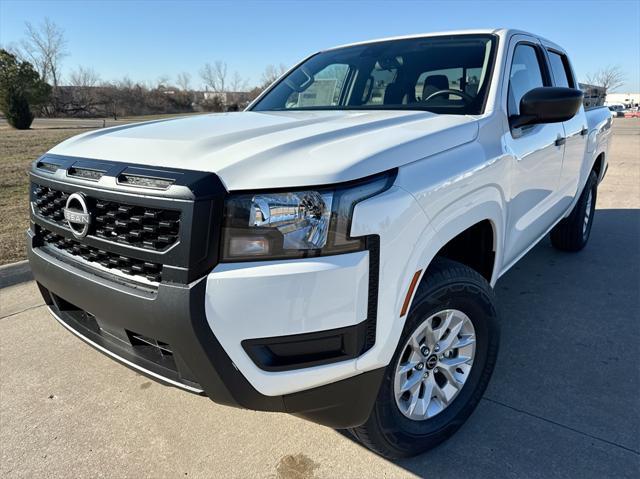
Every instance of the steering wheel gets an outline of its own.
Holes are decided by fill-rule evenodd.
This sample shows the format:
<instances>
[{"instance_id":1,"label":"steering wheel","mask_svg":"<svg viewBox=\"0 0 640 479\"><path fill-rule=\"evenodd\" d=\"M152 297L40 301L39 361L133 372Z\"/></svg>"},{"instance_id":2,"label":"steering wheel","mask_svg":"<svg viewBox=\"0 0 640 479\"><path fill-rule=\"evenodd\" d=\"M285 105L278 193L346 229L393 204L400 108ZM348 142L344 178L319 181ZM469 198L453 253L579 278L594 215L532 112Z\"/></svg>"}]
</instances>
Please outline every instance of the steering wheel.
<instances>
[{"instance_id":1,"label":"steering wheel","mask_svg":"<svg viewBox=\"0 0 640 479\"><path fill-rule=\"evenodd\" d=\"M448 89L442 89L444 90L439 90L429 95L424 101L428 101L437 96L445 94L449 94L458 96L462 98L465 102L470 103L474 101L474 98L465 92L460 90Z\"/></svg>"}]
</instances>

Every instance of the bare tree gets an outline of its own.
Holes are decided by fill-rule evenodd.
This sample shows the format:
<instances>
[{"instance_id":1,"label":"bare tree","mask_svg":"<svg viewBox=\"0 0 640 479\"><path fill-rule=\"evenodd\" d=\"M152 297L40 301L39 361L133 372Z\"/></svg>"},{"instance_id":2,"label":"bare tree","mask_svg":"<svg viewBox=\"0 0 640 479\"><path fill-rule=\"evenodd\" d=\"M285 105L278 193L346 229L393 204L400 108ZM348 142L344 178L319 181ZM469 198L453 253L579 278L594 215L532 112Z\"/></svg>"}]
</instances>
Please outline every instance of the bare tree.
<instances>
[{"instance_id":1,"label":"bare tree","mask_svg":"<svg viewBox=\"0 0 640 479\"><path fill-rule=\"evenodd\" d=\"M267 87L287 71L287 67L282 63L277 66L272 64L266 66L261 78L261 84L263 88Z\"/></svg>"},{"instance_id":2,"label":"bare tree","mask_svg":"<svg viewBox=\"0 0 640 479\"><path fill-rule=\"evenodd\" d=\"M66 41L64 37L64 31L47 17L40 25L35 26L28 22L25 23L25 37L16 48L19 58L32 64L44 80L53 86L50 105L43 105L42 113L46 115L57 114L61 108L59 99L60 93L58 88L61 77L61 61L68 54L66 48Z\"/></svg>"},{"instance_id":3,"label":"bare tree","mask_svg":"<svg viewBox=\"0 0 640 479\"><path fill-rule=\"evenodd\" d=\"M72 88L60 87L60 94L58 100L58 106L61 111L71 115L92 116L96 114L97 108L105 103L101 90L98 86L100 83L100 77L93 69L80 66L77 69L72 71L70 75L69 83Z\"/></svg>"},{"instance_id":4,"label":"bare tree","mask_svg":"<svg viewBox=\"0 0 640 479\"><path fill-rule=\"evenodd\" d=\"M215 92L226 92L226 83L228 67L226 63L219 60L217 60L212 64L206 63L200 72L200 75L205 84Z\"/></svg>"},{"instance_id":5,"label":"bare tree","mask_svg":"<svg viewBox=\"0 0 640 479\"><path fill-rule=\"evenodd\" d=\"M182 91L186 92L190 91L191 75L187 72L182 72L177 75L177 82L176 80L177 85Z\"/></svg>"},{"instance_id":6,"label":"bare tree","mask_svg":"<svg viewBox=\"0 0 640 479\"><path fill-rule=\"evenodd\" d=\"M45 18L43 22L39 26L35 26L28 22L25 23L26 28L25 32L26 38L22 40L20 48L21 54L26 60L33 64L40 74L43 79L52 85L55 89L59 84L61 74L60 69L62 59L69 54L66 49L66 41L63 30L48 18Z\"/></svg>"},{"instance_id":7,"label":"bare tree","mask_svg":"<svg viewBox=\"0 0 640 479\"><path fill-rule=\"evenodd\" d=\"M160 75L157 79L155 83L155 85L151 85L149 89L164 89L168 87L170 83L170 79L169 75L163 74L165 75Z\"/></svg>"},{"instance_id":8,"label":"bare tree","mask_svg":"<svg viewBox=\"0 0 640 479\"><path fill-rule=\"evenodd\" d=\"M134 88L136 84L127 76L125 75L123 78L116 83L117 88L124 90L130 90Z\"/></svg>"},{"instance_id":9,"label":"bare tree","mask_svg":"<svg viewBox=\"0 0 640 479\"><path fill-rule=\"evenodd\" d=\"M78 66L78 68L72 71L69 78L69 85L76 87L93 87L97 86L100 82L100 77L93 69L88 67Z\"/></svg>"},{"instance_id":10,"label":"bare tree","mask_svg":"<svg viewBox=\"0 0 640 479\"><path fill-rule=\"evenodd\" d=\"M607 93L623 85L625 81L625 75L620 66L617 65L613 66L610 65L597 71L597 72L588 74L586 78L587 83L594 85L603 87Z\"/></svg>"},{"instance_id":11,"label":"bare tree","mask_svg":"<svg viewBox=\"0 0 640 479\"><path fill-rule=\"evenodd\" d=\"M242 78L238 71L235 71L230 81L230 91L237 92L246 90L248 88L248 84L247 80Z\"/></svg>"}]
</instances>

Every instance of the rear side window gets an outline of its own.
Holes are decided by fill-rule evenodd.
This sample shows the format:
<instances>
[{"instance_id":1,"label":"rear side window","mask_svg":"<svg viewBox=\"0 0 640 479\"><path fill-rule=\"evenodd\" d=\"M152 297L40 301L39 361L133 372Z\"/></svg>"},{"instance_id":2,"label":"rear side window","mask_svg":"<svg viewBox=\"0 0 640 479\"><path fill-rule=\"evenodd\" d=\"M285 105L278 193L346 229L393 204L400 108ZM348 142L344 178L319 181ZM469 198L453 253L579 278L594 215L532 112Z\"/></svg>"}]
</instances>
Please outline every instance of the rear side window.
<instances>
[{"instance_id":1,"label":"rear side window","mask_svg":"<svg viewBox=\"0 0 640 479\"><path fill-rule=\"evenodd\" d=\"M508 116L519 115L519 107L521 98L529 91L535 88L545 86L543 71L540 64L536 48L528 44L518 44L515 49L512 61L509 83L508 100Z\"/></svg>"},{"instance_id":2,"label":"rear side window","mask_svg":"<svg viewBox=\"0 0 640 479\"><path fill-rule=\"evenodd\" d=\"M574 88L574 83L566 56L557 53L552 51L548 51L550 64L554 79L555 86Z\"/></svg>"}]
</instances>

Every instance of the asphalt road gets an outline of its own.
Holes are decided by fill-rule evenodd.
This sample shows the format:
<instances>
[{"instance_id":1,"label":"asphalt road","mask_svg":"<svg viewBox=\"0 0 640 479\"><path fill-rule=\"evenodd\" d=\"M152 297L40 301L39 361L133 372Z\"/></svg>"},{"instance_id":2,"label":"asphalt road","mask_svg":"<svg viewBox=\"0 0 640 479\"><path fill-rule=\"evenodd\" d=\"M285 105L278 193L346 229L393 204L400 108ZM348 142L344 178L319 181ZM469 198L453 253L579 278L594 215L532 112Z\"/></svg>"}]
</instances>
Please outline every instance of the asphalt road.
<instances>
[{"instance_id":1,"label":"asphalt road","mask_svg":"<svg viewBox=\"0 0 640 479\"><path fill-rule=\"evenodd\" d=\"M496 287L502 316L502 342L500 356L492 382L476 412L455 436L437 449L413 459L390 462L358 446L349 437L291 416L239 410L216 405L208 400L157 384L113 362L72 336L47 315L32 282L0 289L0 475L4 477L269 477L274 478L457 477L640 477L640 152L640 120L617 120L610 169L601 188L590 244L579 254L559 253L545 240L499 281Z\"/></svg>"}]
</instances>

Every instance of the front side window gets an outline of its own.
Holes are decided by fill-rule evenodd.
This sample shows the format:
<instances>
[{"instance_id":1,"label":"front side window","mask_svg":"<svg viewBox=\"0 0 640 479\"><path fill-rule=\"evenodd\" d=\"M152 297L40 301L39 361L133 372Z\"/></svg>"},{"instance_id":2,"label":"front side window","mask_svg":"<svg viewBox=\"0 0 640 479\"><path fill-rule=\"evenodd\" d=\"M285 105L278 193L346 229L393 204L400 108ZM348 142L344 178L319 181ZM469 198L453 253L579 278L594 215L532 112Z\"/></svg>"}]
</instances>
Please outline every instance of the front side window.
<instances>
[{"instance_id":1,"label":"front side window","mask_svg":"<svg viewBox=\"0 0 640 479\"><path fill-rule=\"evenodd\" d=\"M388 109L401 110L428 110L436 113L459 114L480 114L483 110L488 90L497 40L493 35L459 35L453 36L394 40L335 49L320 53L310 58L291 72L265 95L252 109L256 111Z\"/></svg>"},{"instance_id":2,"label":"front side window","mask_svg":"<svg viewBox=\"0 0 640 479\"><path fill-rule=\"evenodd\" d=\"M520 44L516 46L513 56L509 80L508 99L508 116L515 116L519 115L520 100L526 93L535 88L545 86L544 79L536 47L528 44Z\"/></svg>"}]
</instances>

